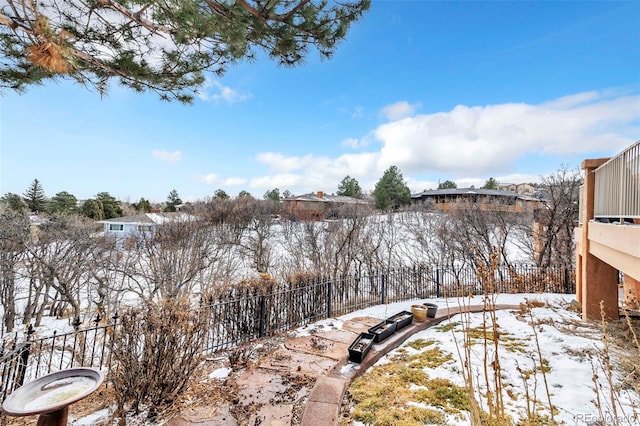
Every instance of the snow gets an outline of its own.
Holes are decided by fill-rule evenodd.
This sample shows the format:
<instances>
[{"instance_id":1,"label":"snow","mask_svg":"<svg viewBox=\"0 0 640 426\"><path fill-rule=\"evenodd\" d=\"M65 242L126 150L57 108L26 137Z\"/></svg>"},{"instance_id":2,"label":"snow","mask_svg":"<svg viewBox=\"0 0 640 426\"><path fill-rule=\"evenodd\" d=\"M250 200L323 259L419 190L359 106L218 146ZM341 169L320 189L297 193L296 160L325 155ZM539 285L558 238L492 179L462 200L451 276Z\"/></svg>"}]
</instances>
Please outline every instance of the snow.
<instances>
[{"instance_id":1,"label":"snow","mask_svg":"<svg viewBox=\"0 0 640 426\"><path fill-rule=\"evenodd\" d=\"M584 424L597 421L601 415L594 403L594 368L600 368L594 354L602 346L600 333L597 328L587 326L578 315L565 309L568 303L575 300L575 295L551 294L502 294L495 297L494 304L518 305L528 299L544 302L546 306L532 309L534 321L538 322L534 329L530 324L531 318L518 316L508 310L498 311L496 315L500 330L517 338L517 343L524 348L524 352L500 350L502 372L505 389L510 389L521 397L514 400L504 397L508 413L517 419L525 414L525 400L522 396L523 379L517 368L527 369L532 367L537 355L536 337L539 344L542 358L549 361L550 371L547 375L552 404L559 409L555 419L557 423ZM417 339L436 340L441 350L452 354L453 360L425 372L432 378L446 378L459 385L465 384L461 376L462 362L459 358L456 343L460 345L462 334L458 331L440 331L442 327L461 321L462 315L458 315L449 320L414 335L396 350L403 349L411 353L418 352L406 344ZM344 322L355 317L369 316L382 319L410 308L412 300L370 307L335 318L325 319L294 330L294 335L305 336L319 330L341 329ZM421 258L421 253L426 249L415 242L408 227L416 218L399 216L398 251L410 258ZM58 335L73 331L72 318L58 319L44 317L33 338L48 336L56 330ZM639 395L623 393L618 396L620 406L617 412L618 418L627 419L640 410ZM287 243L283 236L282 226L278 224L274 226L273 259L287 260L291 255L284 247ZM484 380L477 380L482 374L484 349L477 345L472 348L472 363L480 393L485 389ZM97 424L109 418L114 409L107 408L77 420L70 420L70 424L77 426ZM469 299L449 299L439 298L427 299L440 307L483 304L482 296ZM510 242L508 249L515 261L528 259L526 253L516 244ZM547 405L543 377L537 374L537 398L540 404ZM23 312L27 283L25 279L18 288L17 312ZM464 318L470 328L483 324L483 314L470 314ZM232 371L228 368L219 368L209 375L209 379L226 379ZM341 371L344 376L352 377L359 366L349 362ZM601 377L599 390L601 397L608 400L608 386ZM389 362L395 350L380 360L376 366ZM16 328L21 334L26 327L18 321ZM609 407L604 406L605 416L612 412ZM450 424L461 424L457 416ZM126 299L130 303L134 304L134 299ZM388 220L385 215L379 220Z\"/></svg>"},{"instance_id":2,"label":"snow","mask_svg":"<svg viewBox=\"0 0 640 426\"><path fill-rule=\"evenodd\" d=\"M556 407L555 422L571 425L593 423L604 416L607 420L612 418L608 385L601 370L597 372L601 378L598 385L604 413L600 413L594 402L594 368L599 369L596 351L602 347L600 331L598 327L583 321L579 314L566 309L569 303L575 300L575 294L500 294L491 299L493 304L518 305L527 301L536 301L545 306L532 308L532 316L535 323L535 335L531 322L532 318L510 309L496 311L500 332L514 338L524 351L508 351L501 347L499 352L504 388L516 395L517 399L504 398L507 413L515 419L523 419L526 414L526 399L523 395L523 378L516 368L531 369L534 362L539 366L536 342L537 337L543 359L548 360L550 369L547 377L552 404ZM445 328L453 323L465 322L465 327L480 327L483 323L483 313L457 315L410 337L398 348L380 359L376 365L388 363L395 352L402 349L410 353L419 352L406 344L418 339L435 340L439 349L452 355L452 360L438 367L424 370L430 378L446 378L458 385L465 385L460 372L463 367L455 345L463 343L459 326L452 331ZM321 330L341 329L344 322L354 318L368 316L383 319L410 308L417 299L365 308L336 318L328 318L293 330L294 336L305 336ZM618 397L617 417L621 424L634 424L627 420L640 411L640 400L637 394L621 393ZM480 396L486 389L482 373L484 352L480 341L471 349L475 380ZM483 297L477 296L472 298L447 299L443 298L420 299L420 303L429 302L437 304L440 308L476 305L483 305ZM110 418L114 409L108 408L79 419L70 419L69 423L74 426L81 426L97 424ZM536 397L544 415L548 413L548 404L543 378L539 372L536 376L537 384ZM68 320L56 320L44 318L41 333L46 334L46 329L71 330ZM222 367L209 373L209 379L226 379L232 371L230 367ZM462 417L447 415L450 424L471 425L469 416L463 413ZM348 362L340 371L346 377L353 377L360 365ZM529 378L529 387L533 388L533 378ZM486 409L486 401L481 401L481 406ZM425 404L411 403L420 406Z\"/></svg>"},{"instance_id":3,"label":"snow","mask_svg":"<svg viewBox=\"0 0 640 426\"><path fill-rule=\"evenodd\" d=\"M544 306L531 308L531 316L516 310L496 310L496 317L501 335L511 338L518 345L517 350L510 350L502 346L498 349L504 393L505 411L514 419L525 419L527 399L524 394L524 377L517 369L528 370L538 367L537 374L527 379L530 391L536 386L537 408L543 408L540 414L549 414L548 399L543 376L539 370L541 357L549 362L550 371L546 374L551 402L558 409L554 416L556 423L581 424L612 416L615 412L621 424L629 424L640 411L640 400L638 394L624 393L617 394L618 402L614 411L611 405L610 391L597 351L602 348L600 329L596 326L587 327L578 314L565 309L576 296L556 294L516 294L512 295L497 295L492 303L516 305L530 301L543 301ZM475 313L457 315L410 337L400 347L386 355L371 368L388 363L399 349L411 354L420 352L406 345L418 339L435 340L439 349L452 355L452 359L438 367L424 370L430 378L444 378L464 387L464 380L460 372L463 368L464 350L461 354L456 347L463 348L462 322L465 328L483 327L483 322L492 323L487 314ZM476 396L485 410L487 405L483 397L487 389L483 373L485 353L482 340L478 339L471 349L471 363L477 392ZM387 317L401 310L406 310L410 302L377 306L352 313L338 318L342 320L360 316ZM471 299L429 299L441 307L452 306L482 305L483 297L475 297ZM598 386L603 412L598 411L595 400L594 375L599 375ZM489 359L493 358L494 353L493 344L489 342ZM452 424L472 424L456 418ZM537 349L536 339L540 348L540 356ZM508 390L515 398L506 395Z\"/></svg>"},{"instance_id":4,"label":"snow","mask_svg":"<svg viewBox=\"0 0 640 426\"><path fill-rule=\"evenodd\" d=\"M232 371L232 368L226 367L221 368L217 369L210 373L208 377L212 379L223 379L227 378Z\"/></svg>"},{"instance_id":5,"label":"snow","mask_svg":"<svg viewBox=\"0 0 640 426\"><path fill-rule=\"evenodd\" d=\"M95 412L91 414L78 419L69 418L69 425L74 426L92 426L98 424L108 424L115 409L116 408L106 408Z\"/></svg>"},{"instance_id":6,"label":"snow","mask_svg":"<svg viewBox=\"0 0 640 426\"><path fill-rule=\"evenodd\" d=\"M297 337L308 336L318 331L332 330L341 329L344 321L338 318L329 318L308 324L304 326L294 330L292 330L292 334Z\"/></svg>"}]
</instances>

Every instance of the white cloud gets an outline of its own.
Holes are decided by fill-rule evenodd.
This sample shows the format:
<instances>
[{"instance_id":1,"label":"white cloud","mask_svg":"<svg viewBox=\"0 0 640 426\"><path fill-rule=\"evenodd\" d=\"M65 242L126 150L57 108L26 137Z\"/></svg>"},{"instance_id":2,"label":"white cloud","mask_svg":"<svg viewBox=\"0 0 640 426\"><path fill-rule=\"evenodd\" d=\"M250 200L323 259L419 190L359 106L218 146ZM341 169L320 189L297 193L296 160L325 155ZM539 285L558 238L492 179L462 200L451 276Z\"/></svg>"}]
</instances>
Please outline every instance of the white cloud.
<instances>
[{"instance_id":1,"label":"white cloud","mask_svg":"<svg viewBox=\"0 0 640 426\"><path fill-rule=\"evenodd\" d=\"M280 174L264 176L251 179L249 185L253 189L261 189L268 190L278 188L282 191L286 189L299 187L304 183L303 181L304 177L300 175L288 173L284 173Z\"/></svg>"},{"instance_id":2,"label":"white cloud","mask_svg":"<svg viewBox=\"0 0 640 426\"><path fill-rule=\"evenodd\" d=\"M196 91L196 94L201 100L206 101L212 100L216 102L220 102L223 101L232 104L240 102L252 98L251 94L242 94L227 86L222 85L219 81L210 79L207 78L201 90Z\"/></svg>"},{"instance_id":3,"label":"white cloud","mask_svg":"<svg viewBox=\"0 0 640 426\"><path fill-rule=\"evenodd\" d=\"M256 160L269 166L269 171L276 173L286 173L301 169L305 163L309 163L312 162L313 156L308 154L306 157L288 157L280 153L266 152L264 153L260 153L256 156Z\"/></svg>"},{"instance_id":4,"label":"white cloud","mask_svg":"<svg viewBox=\"0 0 640 426\"><path fill-rule=\"evenodd\" d=\"M468 188L472 186L476 188L482 187L486 183L486 178L476 178L473 177L469 178L462 178L453 180L456 184L458 188ZM437 184L431 187L432 189L436 189L438 185ZM442 179L445 180L447 179Z\"/></svg>"},{"instance_id":5,"label":"white cloud","mask_svg":"<svg viewBox=\"0 0 640 426\"><path fill-rule=\"evenodd\" d=\"M349 138L342 140L341 145L341 146L350 148L355 149L359 148L361 146L361 142L359 139L353 138Z\"/></svg>"},{"instance_id":6,"label":"white cloud","mask_svg":"<svg viewBox=\"0 0 640 426\"><path fill-rule=\"evenodd\" d=\"M236 186L243 185L248 182L248 178L230 177L232 178L227 178L224 182L225 187L226 186Z\"/></svg>"},{"instance_id":7,"label":"white cloud","mask_svg":"<svg viewBox=\"0 0 640 426\"><path fill-rule=\"evenodd\" d=\"M511 174L497 176L493 177L501 184L513 183L517 184L522 183L536 183L541 181L542 174L532 174L515 173ZM558 164L553 166L557 169L562 165ZM550 173L553 171L547 171ZM482 184L484 186L484 180ZM546 172L543 174L547 174Z\"/></svg>"},{"instance_id":8,"label":"white cloud","mask_svg":"<svg viewBox=\"0 0 640 426\"><path fill-rule=\"evenodd\" d=\"M466 177L455 179L450 179L455 182L458 188L468 188L472 186L478 188L484 186L488 178L492 177L500 184L513 183L517 184L522 183L529 183L540 182L542 175L517 173L512 174L477 177ZM440 181L421 181L410 178L406 178L407 184L410 188L414 188L418 192L427 189L436 189L441 181L449 179L447 176L442 175Z\"/></svg>"},{"instance_id":9,"label":"white cloud","mask_svg":"<svg viewBox=\"0 0 640 426\"><path fill-rule=\"evenodd\" d=\"M155 158L159 159L166 162L177 162L181 160L182 158L182 153L179 151L170 152L163 150L153 150L151 155Z\"/></svg>"},{"instance_id":10,"label":"white cloud","mask_svg":"<svg viewBox=\"0 0 640 426\"><path fill-rule=\"evenodd\" d=\"M417 116L396 121L379 126L374 134L383 144L380 154L382 166L394 164L411 171L430 170L455 173L494 172L510 169L516 160L527 154L542 154L571 155L600 150L618 150L634 141L638 133L637 125L640 118L640 96L625 96L612 99L605 98L600 94L587 93L561 98L541 105L509 104L470 107L460 105L448 112Z\"/></svg>"},{"instance_id":11,"label":"white cloud","mask_svg":"<svg viewBox=\"0 0 640 426\"><path fill-rule=\"evenodd\" d=\"M308 176L338 176L343 177L347 174L361 174L365 175L375 171L378 158L378 153L344 154L336 158L308 155L300 157L287 157L279 153L261 153L256 158L258 161L268 166L269 170L278 174L285 175L298 170Z\"/></svg>"},{"instance_id":12,"label":"white cloud","mask_svg":"<svg viewBox=\"0 0 640 426\"><path fill-rule=\"evenodd\" d=\"M335 191L340 181L347 175L360 179L361 187L368 188L368 176L375 175L379 155L375 153L344 154L334 158L330 157L308 155L299 157L295 156L289 157L279 153L261 153L256 156L256 161L267 165L271 174L252 179L250 183L252 188L272 189L273 188L288 189L297 194L301 191L297 188L304 187L304 192L311 192L319 190L323 190L330 193Z\"/></svg>"},{"instance_id":13,"label":"white cloud","mask_svg":"<svg viewBox=\"0 0 640 426\"><path fill-rule=\"evenodd\" d=\"M205 175L198 175L195 177L196 181L209 185L224 186L235 186L242 185L250 181L246 178L232 177L224 179L220 178L216 173L210 173Z\"/></svg>"},{"instance_id":14,"label":"white cloud","mask_svg":"<svg viewBox=\"0 0 640 426\"><path fill-rule=\"evenodd\" d=\"M285 153L265 152L257 154L255 160L268 168L268 172L249 181L250 188L263 190L275 188L286 189L298 194L320 190L334 192L342 178L348 175L357 179L364 191L371 191L388 166L398 165L412 192L437 187L437 180L451 179L461 186L482 186L490 175L500 182L517 183L539 181L540 175L551 173L562 164L544 164L546 156L589 158L590 153L618 152L638 139L640 118L640 96L607 92L588 92L567 96L539 104L513 103L482 106L457 106L449 111L411 116L381 125L360 139L345 139L341 144L346 149L361 148L374 137L380 145L380 149L332 156L320 156L314 155L290 156Z\"/></svg>"},{"instance_id":15,"label":"white cloud","mask_svg":"<svg viewBox=\"0 0 640 426\"><path fill-rule=\"evenodd\" d=\"M364 108L360 105L358 105L354 107L354 109L352 115L353 118L359 118L363 116Z\"/></svg>"},{"instance_id":16,"label":"white cloud","mask_svg":"<svg viewBox=\"0 0 640 426\"><path fill-rule=\"evenodd\" d=\"M424 190L435 189L438 185L438 181L426 180L417 180L410 177L404 177L408 187L412 190L413 193L421 192Z\"/></svg>"},{"instance_id":17,"label":"white cloud","mask_svg":"<svg viewBox=\"0 0 640 426\"><path fill-rule=\"evenodd\" d=\"M385 106L381 109L380 114L387 119L392 121L412 116L415 112L417 108L421 106L419 103L415 104L410 104L405 101L400 101L393 104Z\"/></svg>"},{"instance_id":18,"label":"white cloud","mask_svg":"<svg viewBox=\"0 0 640 426\"><path fill-rule=\"evenodd\" d=\"M199 182L204 183L211 185L219 184L221 181L218 176L214 173L208 173L210 174L202 175L197 175L195 179Z\"/></svg>"}]
</instances>

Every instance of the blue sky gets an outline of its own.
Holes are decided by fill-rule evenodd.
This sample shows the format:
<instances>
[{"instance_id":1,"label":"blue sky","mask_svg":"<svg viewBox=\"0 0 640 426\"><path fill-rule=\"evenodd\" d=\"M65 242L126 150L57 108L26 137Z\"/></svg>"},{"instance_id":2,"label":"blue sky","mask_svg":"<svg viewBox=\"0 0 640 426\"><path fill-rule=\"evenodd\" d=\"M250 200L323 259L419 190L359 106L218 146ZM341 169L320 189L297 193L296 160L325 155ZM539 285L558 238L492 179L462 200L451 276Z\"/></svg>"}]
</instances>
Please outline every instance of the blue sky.
<instances>
[{"instance_id":1,"label":"blue sky","mask_svg":"<svg viewBox=\"0 0 640 426\"><path fill-rule=\"evenodd\" d=\"M612 156L640 138L640 2L524 1L448 2L375 0L363 20L355 24L331 60L321 60L314 51L302 67L281 68L265 58L231 67L223 78L210 77L206 88L191 106L162 102L153 94L140 94L114 86L104 98L68 81L48 82L21 95L4 90L0 98L0 193L23 193L35 177L41 181L48 197L65 190L84 200L105 191L124 201L164 201L171 190L176 189L183 200L203 199L221 188L233 197L244 189L260 199L267 190L277 188L297 194L319 191L334 193L343 177L354 176L368 193L390 165L397 165L412 192L436 187L439 181L452 179L460 186L481 185L491 176L502 182L536 181L565 165L575 169L583 159Z\"/></svg>"}]
</instances>

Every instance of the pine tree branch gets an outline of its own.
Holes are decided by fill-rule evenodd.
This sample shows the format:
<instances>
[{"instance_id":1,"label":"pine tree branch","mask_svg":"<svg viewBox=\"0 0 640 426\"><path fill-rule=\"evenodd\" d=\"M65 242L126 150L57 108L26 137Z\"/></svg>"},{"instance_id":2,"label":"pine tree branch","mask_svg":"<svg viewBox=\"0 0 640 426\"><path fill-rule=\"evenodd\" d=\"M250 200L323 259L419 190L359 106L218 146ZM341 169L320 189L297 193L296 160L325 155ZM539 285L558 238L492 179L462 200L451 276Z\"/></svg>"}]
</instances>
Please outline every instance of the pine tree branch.
<instances>
[{"instance_id":1,"label":"pine tree branch","mask_svg":"<svg viewBox=\"0 0 640 426\"><path fill-rule=\"evenodd\" d=\"M288 12L283 15L277 15L277 18L274 19L282 22L288 19L289 18L304 6L310 2L310 0L303 0L297 5Z\"/></svg>"},{"instance_id":2,"label":"pine tree branch","mask_svg":"<svg viewBox=\"0 0 640 426\"><path fill-rule=\"evenodd\" d=\"M257 10L250 5L249 5L247 1L243 0L236 0L241 6L251 14L262 21L263 23L267 23L267 19Z\"/></svg>"},{"instance_id":3,"label":"pine tree branch","mask_svg":"<svg viewBox=\"0 0 640 426\"><path fill-rule=\"evenodd\" d=\"M166 27L152 23L142 18L143 12L151 5L147 4L137 12L132 12L118 3L111 0L98 0L101 4L127 17L132 21L137 23L155 34L162 35L163 34L170 34L174 31L172 28Z\"/></svg>"},{"instance_id":4,"label":"pine tree branch","mask_svg":"<svg viewBox=\"0 0 640 426\"><path fill-rule=\"evenodd\" d=\"M0 25L3 25L8 27L14 30L19 26L15 21L1 14L0 15Z\"/></svg>"}]
</instances>

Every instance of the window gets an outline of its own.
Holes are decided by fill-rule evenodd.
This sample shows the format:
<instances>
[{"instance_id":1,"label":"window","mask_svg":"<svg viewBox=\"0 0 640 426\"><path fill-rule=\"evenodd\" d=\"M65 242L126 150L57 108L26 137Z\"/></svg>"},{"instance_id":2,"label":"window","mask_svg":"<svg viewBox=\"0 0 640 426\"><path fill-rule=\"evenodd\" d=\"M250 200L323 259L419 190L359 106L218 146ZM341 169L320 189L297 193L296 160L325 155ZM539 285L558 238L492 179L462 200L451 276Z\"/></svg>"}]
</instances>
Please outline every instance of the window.
<instances>
[{"instance_id":1,"label":"window","mask_svg":"<svg viewBox=\"0 0 640 426\"><path fill-rule=\"evenodd\" d=\"M122 224L109 224L109 231L123 231L124 229L124 225Z\"/></svg>"},{"instance_id":2,"label":"window","mask_svg":"<svg viewBox=\"0 0 640 426\"><path fill-rule=\"evenodd\" d=\"M153 231L153 229L152 225L137 225L137 230L140 232L149 232Z\"/></svg>"}]
</instances>

